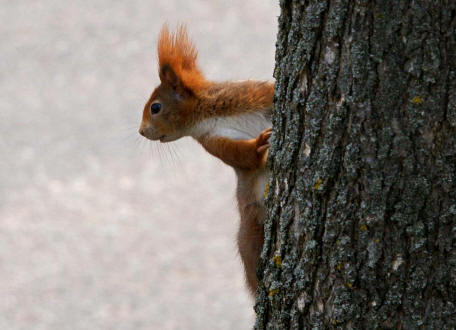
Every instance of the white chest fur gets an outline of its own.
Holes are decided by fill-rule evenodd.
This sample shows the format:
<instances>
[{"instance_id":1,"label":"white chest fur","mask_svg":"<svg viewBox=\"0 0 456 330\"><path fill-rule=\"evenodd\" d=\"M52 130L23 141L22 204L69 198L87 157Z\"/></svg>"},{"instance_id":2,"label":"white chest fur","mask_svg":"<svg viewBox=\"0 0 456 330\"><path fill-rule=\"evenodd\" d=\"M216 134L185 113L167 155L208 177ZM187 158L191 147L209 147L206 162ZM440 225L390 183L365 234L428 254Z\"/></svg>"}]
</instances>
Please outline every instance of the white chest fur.
<instances>
[{"instance_id":1,"label":"white chest fur","mask_svg":"<svg viewBox=\"0 0 456 330\"><path fill-rule=\"evenodd\" d=\"M223 117L218 117L207 119L203 121L191 129L190 135L197 137L208 133L211 136L217 136L226 137L234 140L251 139L257 137L259 133L268 128L271 127L271 122L266 118L262 112L255 112L238 115Z\"/></svg>"}]
</instances>

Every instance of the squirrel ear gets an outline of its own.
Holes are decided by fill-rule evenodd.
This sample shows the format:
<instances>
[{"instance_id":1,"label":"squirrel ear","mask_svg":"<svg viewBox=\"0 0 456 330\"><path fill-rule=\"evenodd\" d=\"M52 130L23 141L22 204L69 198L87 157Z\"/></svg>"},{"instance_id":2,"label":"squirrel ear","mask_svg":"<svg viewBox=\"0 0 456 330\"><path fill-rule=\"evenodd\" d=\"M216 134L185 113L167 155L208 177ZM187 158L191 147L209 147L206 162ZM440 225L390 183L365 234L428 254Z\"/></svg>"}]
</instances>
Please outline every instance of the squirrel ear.
<instances>
[{"instance_id":1,"label":"squirrel ear","mask_svg":"<svg viewBox=\"0 0 456 330\"><path fill-rule=\"evenodd\" d=\"M164 65L160 70L160 74L159 74L161 82L169 86L175 91L182 96L184 96L183 95L185 91L185 87L183 83L172 67L168 65Z\"/></svg>"}]
</instances>

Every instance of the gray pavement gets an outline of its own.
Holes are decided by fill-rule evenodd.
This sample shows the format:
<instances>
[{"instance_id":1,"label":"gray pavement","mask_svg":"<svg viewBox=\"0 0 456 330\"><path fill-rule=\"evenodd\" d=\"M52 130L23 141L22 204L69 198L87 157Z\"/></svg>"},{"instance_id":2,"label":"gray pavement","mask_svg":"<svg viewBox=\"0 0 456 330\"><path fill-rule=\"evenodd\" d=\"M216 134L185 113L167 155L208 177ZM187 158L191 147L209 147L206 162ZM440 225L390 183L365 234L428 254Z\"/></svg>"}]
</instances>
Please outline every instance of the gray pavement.
<instances>
[{"instance_id":1,"label":"gray pavement","mask_svg":"<svg viewBox=\"0 0 456 330\"><path fill-rule=\"evenodd\" d=\"M0 192L0 329L251 329L254 319L251 301L244 286L242 270L234 241L238 222L234 195L234 175L231 170L207 154L193 141L185 139L172 145L159 145L142 139L137 132L143 104L157 81L155 43L160 26L165 21L170 23L185 22L200 51L200 62L204 72L213 80L271 79L274 62L274 46L279 9L276 1L186 1L182 0L114 1L0 0Z\"/></svg>"}]
</instances>

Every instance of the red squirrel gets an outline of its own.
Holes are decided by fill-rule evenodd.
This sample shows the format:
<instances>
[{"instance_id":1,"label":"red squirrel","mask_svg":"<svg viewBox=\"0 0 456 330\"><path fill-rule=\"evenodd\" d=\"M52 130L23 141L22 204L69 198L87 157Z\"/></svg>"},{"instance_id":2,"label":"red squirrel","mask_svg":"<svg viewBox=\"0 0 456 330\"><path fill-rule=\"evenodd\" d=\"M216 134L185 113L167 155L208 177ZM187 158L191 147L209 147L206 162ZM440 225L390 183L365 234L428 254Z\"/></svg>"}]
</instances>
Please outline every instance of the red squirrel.
<instances>
[{"instance_id":1,"label":"red squirrel","mask_svg":"<svg viewBox=\"0 0 456 330\"><path fill-rule=\"evenodd\" d=\"M139 133L150 140L164 142L171 142L185 136L191 136L201 144L205 150L233 168L237 176L237 198L240 215L240 226L237 238L239 252L244 266L247 284L250 291L254 296L258 284L256 269L261 252L264 238L263 221L265 216L264 201L265 188L267 181L268 171L265 166L269 147L268 139L271 135L271 118L273 103L274 84L270 82L249 80L236 82L214 82L206 79L197 65L197 50L188 37L185 27L181 26L171 34L165 24L160 33L158 44L159 76L161 83L152 93L144 108Z\"/></svg>"}]
</instances>

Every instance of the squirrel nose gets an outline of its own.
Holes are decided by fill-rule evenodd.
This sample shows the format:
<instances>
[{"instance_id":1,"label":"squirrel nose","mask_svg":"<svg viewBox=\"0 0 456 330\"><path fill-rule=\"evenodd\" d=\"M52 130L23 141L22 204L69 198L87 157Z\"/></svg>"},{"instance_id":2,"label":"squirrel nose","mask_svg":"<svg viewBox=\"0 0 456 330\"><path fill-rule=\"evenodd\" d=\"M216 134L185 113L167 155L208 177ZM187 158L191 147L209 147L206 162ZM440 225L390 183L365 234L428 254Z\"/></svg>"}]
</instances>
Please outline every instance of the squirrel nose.
<instances>
[{"instance_id":1,"label":"squirrel nose","mask_svg":"<svg viewBox=\"0 0 456 330\"><path fill-rule=\"evenodd\" d=\"M140 127L138 132L140 133L138 134L142 134L140 135L145 136L144 129L143 127Z\"/></svg>"}]
</instances>

